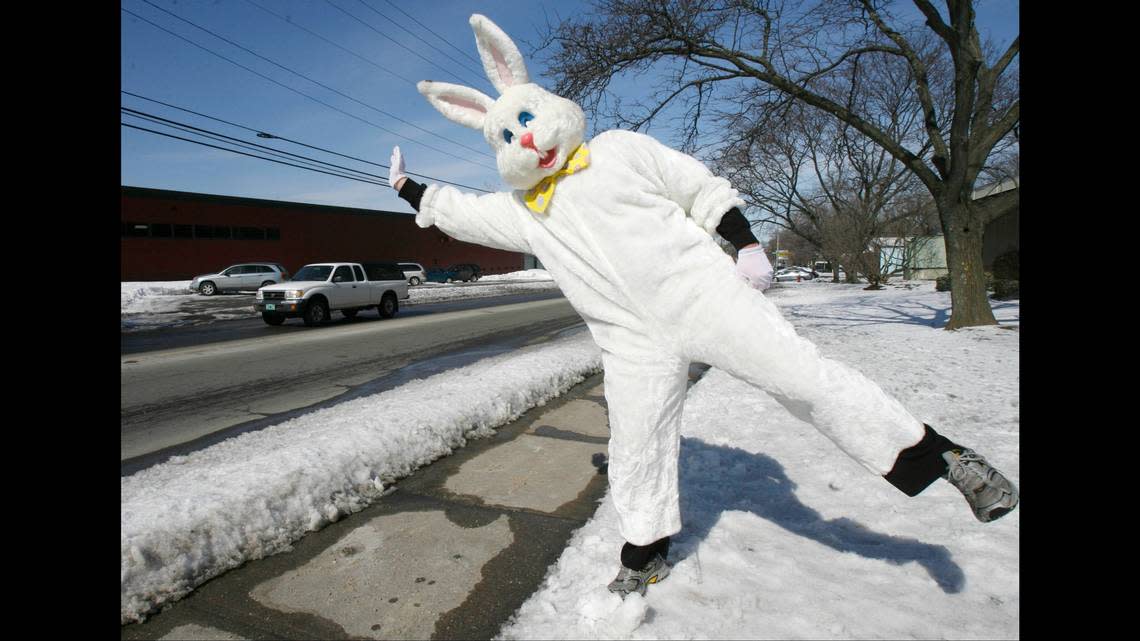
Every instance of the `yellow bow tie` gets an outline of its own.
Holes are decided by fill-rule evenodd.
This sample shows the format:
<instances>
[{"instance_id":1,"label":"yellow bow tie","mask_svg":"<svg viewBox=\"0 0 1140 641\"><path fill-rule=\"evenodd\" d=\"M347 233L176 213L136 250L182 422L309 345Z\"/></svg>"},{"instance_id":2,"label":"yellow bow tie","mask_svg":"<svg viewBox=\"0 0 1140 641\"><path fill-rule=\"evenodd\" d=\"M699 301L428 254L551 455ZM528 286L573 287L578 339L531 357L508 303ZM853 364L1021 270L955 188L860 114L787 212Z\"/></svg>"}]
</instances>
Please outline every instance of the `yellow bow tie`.
<instances>
[{"instance_id":1,"label":"yellow bow tie","mask_svg":"<svg viewBox=\"0 0 1140 641\"><path fill-rule=\"evenodd\" d=\"M557 182L564 176L570 175L579 170L586 168L589 164L589 150L583 142L571 155L564 166L555 173L542 179L539 183L524 194L524 202L531 211L541 214L545 212L551 201Z\"/></svg>"}]
</instances>

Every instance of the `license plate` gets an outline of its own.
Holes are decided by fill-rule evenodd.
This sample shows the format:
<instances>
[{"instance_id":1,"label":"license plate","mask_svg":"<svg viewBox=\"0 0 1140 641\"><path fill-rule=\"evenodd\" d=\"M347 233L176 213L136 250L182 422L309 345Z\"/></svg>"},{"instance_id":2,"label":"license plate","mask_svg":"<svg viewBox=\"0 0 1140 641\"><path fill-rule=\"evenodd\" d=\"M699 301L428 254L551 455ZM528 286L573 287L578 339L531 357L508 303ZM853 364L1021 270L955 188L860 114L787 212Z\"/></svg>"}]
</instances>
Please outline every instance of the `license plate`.
<instances>
[{"instance_id":1,"label":"license plate","mask_svg":"<svg viewBox=\"0 0 1140 641\"><path fill-rule=\"evenodd\" d=\"M275 304L266 304L265 306L267 311L274 311L275 309Z\"/></svg>"}]
</instances>

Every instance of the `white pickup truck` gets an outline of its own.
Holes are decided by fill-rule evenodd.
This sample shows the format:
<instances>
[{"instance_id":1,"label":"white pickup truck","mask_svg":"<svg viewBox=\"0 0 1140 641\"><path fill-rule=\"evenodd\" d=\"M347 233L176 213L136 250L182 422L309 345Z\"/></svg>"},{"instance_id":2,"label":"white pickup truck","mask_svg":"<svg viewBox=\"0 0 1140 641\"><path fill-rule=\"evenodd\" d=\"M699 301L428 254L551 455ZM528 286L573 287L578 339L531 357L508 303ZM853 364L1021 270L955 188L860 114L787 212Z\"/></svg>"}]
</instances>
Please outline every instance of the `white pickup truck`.
<instances>
[{"instance_id":1,"label":"white pickup truck","mask_svg":"<svg viewBox=\"0 0 1140 641\"><path fill-rule=\"evenodd\" d=\"M353 318L360 310L376 308L382 318L390 318L398 312L399 300L405 300L409 297L407 281L401 269L394 263L309 263L294 274L292 280L258 289L254 306L267 324L275 326L282 324L286 318L301 317L308 327L328 321L332 311L339 311L347 318Z\"/></svg>"}]
</instances>

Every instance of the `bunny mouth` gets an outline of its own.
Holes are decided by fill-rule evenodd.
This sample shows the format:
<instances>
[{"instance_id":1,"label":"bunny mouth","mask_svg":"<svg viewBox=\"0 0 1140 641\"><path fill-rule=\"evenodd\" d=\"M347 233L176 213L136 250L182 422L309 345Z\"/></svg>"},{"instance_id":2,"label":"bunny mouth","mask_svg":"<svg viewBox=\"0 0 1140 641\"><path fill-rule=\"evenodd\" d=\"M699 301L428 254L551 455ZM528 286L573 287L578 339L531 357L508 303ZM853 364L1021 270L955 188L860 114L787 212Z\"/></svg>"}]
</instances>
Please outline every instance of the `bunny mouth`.
<instances>
[{"instance_id":1,"label":"bunny mouth","mask_svg":"<svg viewBox=\"0 0 1140 641\"><path fill-rule=\"evenodd\" d=\"M558 148L556 147L551 149L544 155L540 157L538 165L540 167L546 169L553 167L557 159Z\"/></svg>"}]
</instances>

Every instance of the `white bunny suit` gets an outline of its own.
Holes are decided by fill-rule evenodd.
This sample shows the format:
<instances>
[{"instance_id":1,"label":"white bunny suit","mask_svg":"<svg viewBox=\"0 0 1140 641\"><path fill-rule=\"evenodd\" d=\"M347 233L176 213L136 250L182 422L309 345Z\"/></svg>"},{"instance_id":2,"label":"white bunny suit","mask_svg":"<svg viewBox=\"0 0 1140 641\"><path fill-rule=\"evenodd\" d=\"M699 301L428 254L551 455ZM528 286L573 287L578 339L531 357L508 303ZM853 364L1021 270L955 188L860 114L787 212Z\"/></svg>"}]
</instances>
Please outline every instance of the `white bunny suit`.
<instances>
[{"instance_id":1,"label":"white bunny suit","mask_svg":"<svg viewBox=\"0 0 1140 641\"><path fill-rule=\"evenodd\" d=\"M602 352L611 432L608 475L623 537L637 545L645 545L681 530L677 468L681 417L690 360L707 363L764 389L787 404L808 411L813 424L851 456L878 475L888 474L899 452L923 439L923 424L863 375L838 362L821 357L813 344L798 336L772 303L736 275L733 261L710 236L726 210L744 204L725 179L714 177L702 163L638 133L612 130L590 140L591 166L561 180L545 215L528 211L517 192L472 196L448 186L428 185L415 220L420 227L436 226L459 240L536 255L589 327Z\"/></svg>"},{"instance_id":2,"label":"white bunny suit","mask_svg":"<svg viewBox=\"0 0 1140 641\"><path fill-rule=\"evenodd\" d=\"M679 431L690 360L707 363L762 388L832 439L840 448L876 474L887 475L900 452L924 439L924 425L870 380L843 364L824 358L784 320L774 305L736 273L733 261L711 237L725 213L744 204L727 180L713 176L702 163L637 132L607 131L587 142L590 165L560 179L544 213L535 213L524 204L524 191L559 169L582 141L586 122L578 106L531 83L519 52L504 32L481 15L470 18L485 70L502 97L495 100L471 88L423 81L418 88L448 119L481 130L496 154L503 180L519 191L473 196L448 186L428 185L418 200L417 225L437 227L459 240L538 256L583 319L602 350L610 428L608 477L622 535L633 545L647 545L681 530L678 488ZM397 148L392 171L403 169Z\"/></svg>"}]
</instances>

